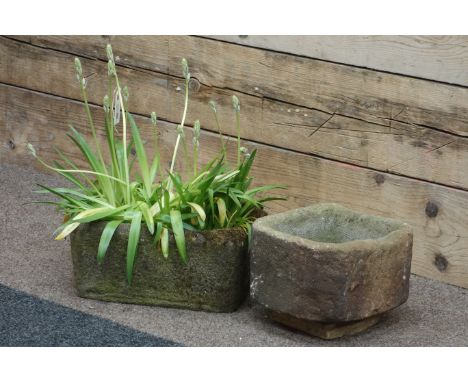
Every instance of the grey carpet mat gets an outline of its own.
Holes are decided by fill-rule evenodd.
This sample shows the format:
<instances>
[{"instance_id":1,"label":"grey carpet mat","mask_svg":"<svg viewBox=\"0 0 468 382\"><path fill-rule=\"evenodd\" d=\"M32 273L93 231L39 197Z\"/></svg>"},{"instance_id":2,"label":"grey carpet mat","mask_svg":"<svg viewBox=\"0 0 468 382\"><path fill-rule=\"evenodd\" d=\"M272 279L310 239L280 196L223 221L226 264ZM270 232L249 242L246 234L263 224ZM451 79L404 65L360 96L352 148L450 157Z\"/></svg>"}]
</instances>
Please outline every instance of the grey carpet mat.
<instances>
[{"instance_id":1,"label":"grey carpet mat","mask_svg":"<svg viewBox=\"0 0 468 382\"><path fill-rule=\"evenodd\" d=\"M121 346L125 347L148 346L156 347L171 346L181 346L174 342L160 338L113 322L109 320L97 317L38 298L2 285L0 285L0 346L77 346L81 347L92 346Z\"/></svg>"}]
</instances>

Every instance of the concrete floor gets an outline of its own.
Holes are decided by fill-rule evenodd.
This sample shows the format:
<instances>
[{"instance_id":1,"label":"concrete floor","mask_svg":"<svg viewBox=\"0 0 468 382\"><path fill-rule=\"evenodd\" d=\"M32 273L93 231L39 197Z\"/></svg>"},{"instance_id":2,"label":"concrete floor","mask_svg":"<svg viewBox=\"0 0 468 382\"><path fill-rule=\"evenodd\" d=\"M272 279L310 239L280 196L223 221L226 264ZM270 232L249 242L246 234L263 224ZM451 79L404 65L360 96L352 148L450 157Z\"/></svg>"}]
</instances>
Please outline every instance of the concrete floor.
<instances>
[{"instance_id":1,"label":"concrete floor","mask_svg":"<svg viewBox=\"0 0 468 382\"><path fill-rule=\"evenodd\" d=\"M268 321L258 308L245 305L237 312L230 314L213 314L172 309L101 302L79 298L75 295L72 285L71 261L68 240L59 242L53 240L52 233L61 221L61 216L50 205L24 204L38 198L32 191L37 183L48 185L65 184L55 176L41 174L34 169L10 165L0 165L0 284L8 286L80 311L108 319L135 329L189 346L468 346L468 290L412 275L410 297L407 303L391 312L382 322L366 333L333 341L325 341L294 332Z\"/></svg>"}]
</instances>

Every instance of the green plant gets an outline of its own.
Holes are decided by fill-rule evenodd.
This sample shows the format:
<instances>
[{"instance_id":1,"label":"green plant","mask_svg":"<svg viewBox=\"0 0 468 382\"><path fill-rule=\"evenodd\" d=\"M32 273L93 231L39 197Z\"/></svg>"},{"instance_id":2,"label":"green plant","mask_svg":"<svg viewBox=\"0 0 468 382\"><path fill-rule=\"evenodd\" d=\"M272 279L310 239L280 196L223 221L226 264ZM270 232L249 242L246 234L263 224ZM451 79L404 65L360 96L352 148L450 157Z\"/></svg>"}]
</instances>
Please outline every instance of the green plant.
<instances>
[{"instance_id":1,"label":"green plant","mask_svg":"<svg viewBox=\"0 0 468 382\"><path fill-rule=\"evenodd\" d=\"M134 118L128 111L128 89L120 85L111 46L107 45L108 67L108 91L103 100L105 119L105 132L109 161L105 160L103 151L97 137L96 130L88 102L86 83L79 58L75 59L76 74L80 87L94 147L74 128L70 126L69 138L82 154L89 167L81 170L76 163L56 147L60 160L50 166L37 156L34 147L29 143L29 150L43 165L65 177L76 188L52 188L41 185L40 193L49 193L59 197L60 201L39 201L56 205L69 218L57 230L57 240L63 239L81 224L101 220L107 221L100 240L97 256L98 262L102 262L112 237L118 226L124 222L130 223L127 257L127 278L130 283L142 225L154 236L155 245L159 244L164 258L169 255L169 232L173 233L180 258L184 263L187 259L184 231L216 229L231 227L241 227L247 231L250 241L252 220L256 211L263 208L264 202L283 198L271 196L259 197L259 193L282 187L273 185L251 188L252 179L249 175L256 153L256 149L249 155L240 144L240 103L236 96L231 97L236 117L237 139L237 160L235 168L230 168L226 158L226 140L221 133L215 103L210 102L218 127L221 147L217 156L204 166L199 166L200 124L197 120L193 128L193 150L191 170L189 165L185 121L187 115L190 73L187 61L182 58L182 71L185 82L185 103L181 122L177 129L177 137L169 170L165 174L161 166L158 145L158 122L155 112L151 113L155 153L152 159L148 158L140 132ZM184 174L174 170L180 145L184 148ZM132 169L137 162L139 170L136 176L132 177ZM121 135L116 134L121 118ZM135 151L135 158L128 154Z\"/></svg>"}]
</instances>

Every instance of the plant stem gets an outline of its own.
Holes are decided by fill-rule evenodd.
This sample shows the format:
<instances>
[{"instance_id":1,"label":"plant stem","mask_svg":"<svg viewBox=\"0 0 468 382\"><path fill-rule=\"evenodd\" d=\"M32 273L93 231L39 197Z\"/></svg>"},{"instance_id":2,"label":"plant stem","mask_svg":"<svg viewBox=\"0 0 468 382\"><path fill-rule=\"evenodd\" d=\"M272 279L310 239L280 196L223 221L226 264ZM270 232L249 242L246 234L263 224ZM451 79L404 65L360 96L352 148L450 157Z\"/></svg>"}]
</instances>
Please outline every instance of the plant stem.
<instances>
[{"instance_id":1,"label":"plant stem","mask_svg":"<svg viewBox=\"0 0 468 382\"><path fill-rule=\"evenodd\" d=\"M218 112L214 112L215 119L219 135L222 148L222 153L223 151L224 156L226 156L226 143L224 139L223 138L223 133L222 135L219 119L217 113Z\"/></svg>"},{"instance_id":2,"label":"plant stem","mask_svg":"<svg viewBox=\"0 0 468 382\"><path fill-rule=\"evenodd\" d=\"M196 177L198 172L198 144L196 143L194 143L194 152L193 167L194 177Z\"/></svg>"},{"instance_id":3,"label":"plant stem","mask_svg":"<svg viewBox=\"0 0 468 382\"><path fill-rule=\"evenodd\" d=\"M106 113L105 117L107 122L107 136L109 149L112 161L112 175L120 178L121 176L116 154L115 146L114 127L114 123L112 115L113 106L112 87L112 79L110 76L108 83L108 91L109 109Z\"/></svg>"},{"instance_id":4,"label":"plant stem","mask_svg":"<svg viewBox=\"0 0 468 382\"><path fill-rule=\"evenodd\" d=\"M240 131L240 112L238 111L236 111L236 121L237 139L237 167L239 167L240 163L241 154L241 150Z\"/></svg>"},{"instance_id":5,"label":"plant stem","mask_svg":"<svg viewBox=\"0 0 468 382\"><path fill-rule=\"evenodd\" d=\"M126 137L127 133L126 124L126 113L124 105L120 86L116 70L114 73L120 104L122 111L122 118L123 126L122 130L123 138L122 136L123 141L124 171L125 175L126 191L126 199L127 203L131 203L130 193L130 189L128 161Z\"/></svg>"},{"instance_id":6,"label":"plant stem","mask_svg":"<svg viewBox=\"0 0 468 382\"><path fill-rule=\"evenodd\" d=\"M86 89L82 81L80 81L80 86L85 107L90 127L94 141L96 148L97 151L102 164L104 164L104 162L99 143L98 143L95 129L93 121L88 102L87 94Z\"/></svg>"},{"instance_id":7,"label":"plant stem","mask_svg":"<svg viewBox=\"0 0 468 382\"><path fill-rule=\"evenodd\" d=\"M104 174L108 174L107 170L100 147L98 142L95 128L91 113L88 102L87 92L82 78L80 82L80 86L82 95L84 102L85 108L93 138L95 145L100 161L102 165L102 170ZM111 204L115 204L115 196L114 189L111 185L108 179L106 181L109 187L105 187L109 192L108 196Z\"/></svg>"},{"instance_id":8,"label":"plant stem","mask_svg":"<svg viewBox=\"0 0 468 382\"><path fill-rule=\"evenodd\" d=\"M184 135L182 138L183 147L184 161L184 171L183 169L184 178L188 178L187 177L189 173L188 160L189 162L188 156L188 152L186 140Z\"/></svg>"},{"instance_id":9,"label":"plant stem","mask_svg":"<svg viewBox=\"0 0 468 382\"><path fill-rule=\"evenodd\" d=\"M154 126L153 129L153 139L154 151L158 156L159 154L159 142L158 131L156 126Z\"/></svg>"},{"instance_id":10,"label":"plant stem","mask_svg":"<svg viewBox=\"0 0 468 382\"><path fill-rule=\"evenodd\" d=\"M188 81L186 78L185 83L185 95L184 110L181 123L180 126L181 131L183 131L187 111L188 107ZM176 159L178 149L181 137L181 133L178 133L178 137L177 138L171 163L170 172L171 173L173 173L173 171Z\"/></svg>"}]
</instances>

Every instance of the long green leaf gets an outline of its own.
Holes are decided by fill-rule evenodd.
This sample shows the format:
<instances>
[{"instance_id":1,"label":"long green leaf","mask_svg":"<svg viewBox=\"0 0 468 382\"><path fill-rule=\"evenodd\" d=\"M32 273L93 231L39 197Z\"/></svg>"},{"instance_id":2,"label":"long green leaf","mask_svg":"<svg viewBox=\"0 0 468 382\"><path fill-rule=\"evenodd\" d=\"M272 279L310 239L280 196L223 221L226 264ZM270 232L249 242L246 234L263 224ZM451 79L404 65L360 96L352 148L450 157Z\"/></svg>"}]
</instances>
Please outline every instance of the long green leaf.
<instances>
[{"instance_id":1,"label":"long green leaf","mask_svg":"<svg viewBox=\"0 0 468 382\"><path fill-rule=\"evenodd\" d=\"M112 124L112 119L110 116L110 107L109 112L106 114L105 121L106 137L111 158L112 164L112 175L121 178L121 172L117 161L114 132Z\"/></svg>"},{"instance_id":2,"label":"long green leaf","mask_svg":"<svg viewBox=\"0 0 468 382\"><path fill-rule=\"evenodd\" d=\"M156 222L156 232L154 236L154 243L158 243L159 242L161 238L161 234L162 232L163 226L161 222Z\"/></svg>"},{"instance_id":3,"label":"long green leaf","mask_svg":"<svg viewBox=\"0 0 468 382\"><path fill-rule=\"evenodd\" d=\"M250 172L250 170L256 156L257 150L255 149L250 155L247 161L243 162L241 166L240 171L238 175L238 179L242 181L244 181L247 177Z\"/></svg>"},{"instance_id":4,"label":"long green leaf","mask_svg":"<svg viewBox=\"0 0 468 382\"><path fill-rule=\"evenodd\" d=\"M187 202L187 203L199 216L202 221L205 221L206 219L206 214L204 210L199 204L191 202Z\"/></svg>"},{"instance_id":5,"label":"long green leaf","mask_svg":"<svg viewBox=\"0 0 468 382\"><path fill-rule=\"evenodd\" d=\"M120 220L112 220L114 221L109 221L104 228L100 239L97 256L97 260L100 264L103 262L105 254L106 254L109 244L113 236L115 231L122 221Z\"/></svg>"},{"instance_id":6,"label":"long green leaf","mask_svg":"<svg viewBox=\"0 0 468 382\"><path fill-rule=\"evenodd\" d=\"M252 236L252 225L250 224L246 224L246 228L248 237L248 248L249 252L251 250Z\"/></svg>"},{"instance_id":7,"label":"long green leaf","mask_svg":"<svg viewBox=\"0 0 468 382\"><path fill-rule=\"evenodd\" d=\"M127 113L128 121L129 119L133 139L135 144L136 153L138 158L138 162L146 192L149 198L151 194L151 177L148 165L147 157L145 149L141 140L139 129L136 124L133 117L130 113Z\"/></svg>"},{"instance_id":8,"label":"long green leaf","mask_svg":"<svg viewBox=\"0 0 468 382\"><path fill-rule=\"evenodd\" d=\"M108 176L97 175L98 182L100 183L102 189L106 196L109 200L111 204L115 204L115 196L114 189L110 181L105 164L100 161L93 152L88 144L84 138L77 130L70 126L73 135L68 134L71 140L76 144L87 160L93 170L98 173L102 173Z\"/></svg>"},{"instance_id":9,"label":"long green leaf","mask_svg":"<svg viewBox=\"0 0 468 382\"><path fill-rule=\"evenodd\" d=\"M71 222L73 223L66 224L62 227L64 227L58 236L56 236L55 240L62 240L78 227L80 223L78 222Z\"/></svg>"},{"instance_id":10,"label":"long green leaf","mask_svg":"<svg viewBox=\"0 0 468 382\"><path fill-rule=\"evenodd\" d=\"M65 193L60 192L55 189L44 186L40 184L37 184L38 186L51 193L69 202L70 203L75 205L83 209L91 208L90 207L90 206L80 200L75 199L70 197ZM41 191L36 191L36 193L41 193Z\"/></svg>"},{"instance_id":11,"label":"long green leaf","mask_svg":"<svg viewBox=\"0 0 468 382\"><path fill-rule=\"evenodd\" d=\"M132 280L133 274L133 270L136 253L140 236L141 224L142 213L139 211L134 213L131 223L129 233L128 243L127 250L127 280L130 285Z\"/></svg>"},{"instance_id":12,"label":"long green leaf","mask_svg":"<svg viewBox=\"0 0 468 382\"><path fill-rule=\"evenodd\" d=\"M212 188L209 188L208 191L209 202L211 211L211 215L213 218L213 220L215 215L214 200L214 193ZM212 221L212 224L214 224L214 221Z\"/></svg>"},{"instance_id":13,"label":"long green leaf","mask_svg":"<svg viewBox=\"0 0 468 382\"><path fill-rule=\"evenodd\" d=\"M95 221L99 220L103 220L108 217L113 216L125 210L130 207L127 205L116 208L108 208L104 207L100 208L90 209L84 211L73 218L73 221L75 221L83 223Z\"/></svg>"},{"instance_id":14,"label":"long green leaf","mask_svg":"<svg viewBox=\"0 0 468 382\"><path fill-rule=\"evenodd\" d=\"M174 210L174 209L170 211L171 222L172 228L174 235L174 237L179 254L183 262L186 263L187 261L186 251L185 240L183 225L181 214L179 210Z\"/></svg>"},{"instance_id":15,"label":"long green leaf","mask_svg":"<svg viewBox=\"0 0 468 382\"><path fill-rule=\"evenodd\" d=\"M98 189L95 185L86 174L81 172L81 173L75 170L79 170L75 162L66 155L58 148L54 145L54 149L65 163L69 164L71 168L72 169L76 171L75 173L79 174L91 187L96 193L102 196L101 192ZM62 176L71 175L81 183L82 183L79 178L74 176L72 173L62 171L58 173L62 175ZM60 169L62 170L66 170L64 167ZM82 188L85 188L84 184Z\"/></svg>"},{"instance_id":16,"label":"long green leaf","mask_svg":"<svg viewBox=\"0 0 468 382\"><path fill-rule=\"evenodd\" d=\"M241 204L239 200L236 195L236 193L233 188L229 188L228 193L229 196L239 208L241 208Z\"/></svg>"},{"instance_id":17,"label":"long green leaf","mask_svg":"<svg viewBox=\"0 0 468 382\"><path fill-rule=\"evenodd\" d=\"M83 185L78 178L71 173L65 172L59 172L59 174L66 178L69 181L74 184L78 187L84 191L88 191L87 190L86 186ZM54 166L59 169L62 170L66 169L64 168L66 167L62 166L59 162L55 161L53 161Z\"/></svg>"},{"instance_id":18,"label":"long green leaf","mask_svg":"<svg viewBox=\"0 0 468 382\"><path fill-rule=\"evenodd\" d=\"M167 228L162 228L161 239L161 250L164 257L167 258L169 253L169 233Z\"/></svg>"},{"instance_id":19,"label":"long green leaf","mask_svg":"<svg viewBox=\"0 0 468 382\"><path fill-rule=\"evenodd\" d=\"M92 169L97 172L103 172L103 164L101 163L93 152L88 144L82 135L72 126L70 126L70 131L71 129L73 135L67 134L70 138L80 150L89 164Z\"/></svg>"},{"instance_id":20,"label":"long green leaf","mask_svg":"<svg viewBox=\"0 0 468 382\"><path fill-rule=\"evenodd\" d=\"M219 219L221 227L223 227L227 216L226 207L225 201L221 198L217 198L216 202L218 209Z\"/></svg>"},{"instance_id":21,"label":"long green leaf","mask_svg":"<svg viewBox=\"0 0 468 382\"><path fill-rule=\"evenodd\" d=\"M75 196L87 201L99 204L105 207L112 208L114 207L110 204L100 199L90 196L84 194L69 188L48 188L44 186L38 185L42 188L43 188L49 192L55 191L55 193Z\"/></svg>"},{"instance_id":22,"label":"long green leaf","mask_svg":"<svg viewBox=\"0 0 468 382\"><path fill-rule=\"evenodd\" d=\"M178 195L182 201L182 202L186 203L185 194L182 182L178 174L173 175L172 173L169 173L170 178L172 179L173 183L176 188Z\"/></svg>"},{"instance_id":23,"label":"long green leaf","mask_svg":"<svg viewBox=\"0 0 468 382\"><path fill-rule=\"evenodd\" d=\"M246 192L247 195L253 195L259 192L269 191L275 189L285 189L287 188L283 185L266 185L264 186L256 187L251 189L247 191Z\"/></svg>"},{"instance_id":24,"label":"long green leaf","mask_svg":"<svg viewBox=\"0 0 468 382\"><path fill-rule=\"evenodd\" d=\"M165 189L163 193L163 201L164 199L163 211L167 214L169 214L170 206L170 196L169 191Z\"/></svg>"},{"instance_id":25,"label":"long green leaf","mask_svg":"<svg viewBox=\"0 0 468 382\"><path fill-rule=\"evenodd\" d=\"M199 215L195 213L191 213L189 214L185 214L181 215L181 216L183 223L183 227L185 230L194 231L199 231L199 230L184 221L186 219L190 219ZM155 222L160 222L169 225L171 224L171 219L170 215L166 215L163 214L159 215L155 218Z\"/></svg>"},{"instance_id":26,"label":"long green leaf","mask_svg":"<svg viewBox=\"0 0 468 382\"><path fill-rule=\"evenodd\" d=\"M145 221L148 228L148 230L152 235L154 232L154 220L149 208L147 204L145 203L140 203L140 205L139 206L142 213Z\"/></svg>"},{"instance_id":27,"label":"long green leaf","mask_svg":"<svg viewBox=\"0 0 468 382\"><path fill-rule=\"evenodd\" d=\"M258 199L258 202L261 203L272 201L283 200L287 200L287 197L283 197L279 196L277 197L267 197L260 199Z\"/></svg>"},{"instance_id":28,"label":"long green leaf","mask_svg":"<svg viewBox=\"0 0 468 382\"><path fill-rule=\"evenodd\" d=\"M150 182L151 184L154 183L158 170L160 163L160 157L159 153L156 153L153 159L153 161L150 170Z\"/></svg>"}]
</instances>

